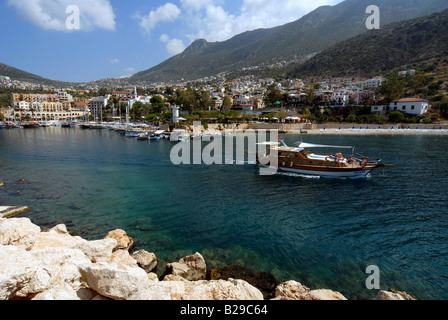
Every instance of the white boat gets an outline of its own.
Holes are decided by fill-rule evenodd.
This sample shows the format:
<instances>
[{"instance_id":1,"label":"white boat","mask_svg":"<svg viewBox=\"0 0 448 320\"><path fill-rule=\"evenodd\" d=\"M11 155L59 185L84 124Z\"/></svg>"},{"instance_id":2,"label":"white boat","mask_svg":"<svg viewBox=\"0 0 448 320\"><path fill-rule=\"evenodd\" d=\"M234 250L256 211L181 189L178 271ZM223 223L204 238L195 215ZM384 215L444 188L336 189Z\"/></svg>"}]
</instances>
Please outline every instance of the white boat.
<instances>
[{"instance_id":1,"label":"white boat","mask_svg":"<svg viewBox=\"0 0 448 320\"><path fill-rule=\"evenodd\" d=\"M107 129L106 125L102 123L95 123L91 125L90 128L91 129Z\"/></svg>"},{"instance_id":2,"label":"white boat","mask_svg":"<svg viewBox=\"0 0 448 320\"><path fill-rule=\"evenodd\" d=\"M125 136L131 138L135 138L140 136L140 134L143 134L141 132L127 131L125 132Z\"/></svg>"},{"instance_id":3,"label":"white boat","mask_svg":"<svg viewBox=\"0 0 448 320\"><path fill-rule=\"evenodd\" d=\"M140 133L139 135L138 133L137 140L148 140L149 138L148 134L146 133Z\"/></svg>"}]
</instances>

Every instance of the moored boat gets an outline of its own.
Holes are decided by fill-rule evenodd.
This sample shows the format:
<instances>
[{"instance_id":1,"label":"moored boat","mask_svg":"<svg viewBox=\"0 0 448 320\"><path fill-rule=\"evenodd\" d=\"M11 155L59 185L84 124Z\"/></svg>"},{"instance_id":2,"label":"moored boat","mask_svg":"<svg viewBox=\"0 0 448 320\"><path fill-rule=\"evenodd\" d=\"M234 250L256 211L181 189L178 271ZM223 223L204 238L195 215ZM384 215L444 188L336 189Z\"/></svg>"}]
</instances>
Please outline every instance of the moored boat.
<instances>
[{"instance_id":1,"label":"moored boat","mask_svg":"<svg viewBox=\"0 0 448 320\"><path fill-rule=\"evenodd\" d=\"M26 129L33 128L39 128L40 126L38 122L36 121L27 121L22 123L22 127Z\"/></svg>"},{"instance_id":2,"label":"moored boat","mask_svg":"<svg viewBox=\"0 0 448 320\"><path fill-rule=\"evenodd\" d=\"M369 157L356 158L354 154L355 148L350 146L340 146L322 145L299 142L297 147L289 147L282 140L277 143L264 143L269 146L267 154L261 157L257 154L257 164L264 167L273 166L277 163L278 169L280 171L299 174L323 177L350 178L365 178L369 173L378 168L385 167L394 167L394 165L383 164L380 159L375 162L370 162ZM351 149L353 154L346 158L339 152L335 154L322 155L313 153L308 150L313 148L332 148L340 150L343 149Z\"/></svg>"},{"instance_id":3,"label":"moored boat","mask_svg":"<svg viewBox=\"0 0 448 320\"><path fill-rule=\"evenodd\" d=\"M162 139L162 136L165 131L163 130L158 130L153 133L154 134L149 135L149 139L152 140L158 140Z\"/></svg>"},{"instance_id":4,"label":"moored boat","mask_svg":"<svg viewBox=\"0 0 448 320\"><path fill-rule=\"evenodd\" d=\"M139 135L138 133L137 140L148 140L149 138L148 134L146 133L140 133Z\"/></svg>"}]
</instances>

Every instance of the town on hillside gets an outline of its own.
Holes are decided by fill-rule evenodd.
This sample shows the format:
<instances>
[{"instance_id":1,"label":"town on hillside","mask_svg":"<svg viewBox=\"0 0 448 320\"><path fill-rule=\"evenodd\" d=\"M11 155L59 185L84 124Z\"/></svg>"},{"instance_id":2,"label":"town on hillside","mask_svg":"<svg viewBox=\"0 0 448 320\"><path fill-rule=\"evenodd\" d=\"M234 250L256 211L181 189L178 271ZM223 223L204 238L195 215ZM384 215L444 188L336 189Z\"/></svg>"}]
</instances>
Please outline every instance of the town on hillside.
<instances>
[{"instance_id":1,"label":"town on hillside","mask_svg":"<svg viewBox=\"0 0 448 320\"><path fill-rule=\"evenodd\" d=\"M362 79L351 77L344 78L296 79L257 79L253 76L248 76L232 81L214 78L208 78L190 82L178 83L160 83L148 86L102 87L94 83L85 85L81 88L57 88L11 80L10 77L0 76L0 121L7 122L34 121L43 122L47 121L121 122L127 121L166 124L173 120L172 106L177 106L185 125L196 120L205 122L250 121L296 123L365 123L369 124L402 123L438 123L448 118L447 84L422 70L410 70L397 70L386 75L368 79Z\"/></svg>"}]
</instances>

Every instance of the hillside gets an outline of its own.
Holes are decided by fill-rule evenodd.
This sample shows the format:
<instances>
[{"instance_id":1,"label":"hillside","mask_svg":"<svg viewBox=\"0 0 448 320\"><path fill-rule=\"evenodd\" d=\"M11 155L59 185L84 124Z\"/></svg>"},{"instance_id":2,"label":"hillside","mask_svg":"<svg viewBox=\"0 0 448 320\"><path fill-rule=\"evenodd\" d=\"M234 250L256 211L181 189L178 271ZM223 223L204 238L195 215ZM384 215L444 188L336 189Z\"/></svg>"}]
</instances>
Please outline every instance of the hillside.
<instances>
[{"instance_id":1,"label":"hillside","mask_svg":"<svg viewBox=\"0 0 448 320\"><path fill-rule=\"evenodd\" d=\"M384 73L399 67L410 67L414 64L433 59L438 59L447 62L448 54L448 10L425 17L391 24L384 27L379 30L374 30L340 43L320 53L291 72L289 76L296 77L329 75L333 76L356 75L369 77Z\"/></svg>"},{"instance_id":2,"label":"hillside","mask_svg":"<svg viewBox=\"0 0 448 320\"><path fill-rule=\"evenodd\" d=\"M365 0L347 0L335 6L323 6L294 22L270 29L260 29L243 33L226 41L210 43L203 39L195 41L182 53L173 57L150 69L138 73L131 77L132 81L153 82L185 79L192 80L217 74L223 72L233 71L246 67L270 64L281 61L296 62L301 58L306 55L322 51L338 43L368 31L365 25L365 20L368 15L365 13L367 5L379 5L381 12L381 24L385 25L390 23L424 16L448 8L448 2L444 0L411 1L399 0L374 0L366 2Z\"/></svg>"},{"instance_id":3,"label":"hillside","mask_svg":"<svg viewBox=\"0 0 448 320\"><path fill-rule=\"evenodd\" d=\"M38 84L56 87L67 87L73 85L73 83L59 81L55 80L51 80L31 73L26 72L21 70L2 63L0 63L0 75L9 77L13 80Z\"/></svg>"}]
</instances>

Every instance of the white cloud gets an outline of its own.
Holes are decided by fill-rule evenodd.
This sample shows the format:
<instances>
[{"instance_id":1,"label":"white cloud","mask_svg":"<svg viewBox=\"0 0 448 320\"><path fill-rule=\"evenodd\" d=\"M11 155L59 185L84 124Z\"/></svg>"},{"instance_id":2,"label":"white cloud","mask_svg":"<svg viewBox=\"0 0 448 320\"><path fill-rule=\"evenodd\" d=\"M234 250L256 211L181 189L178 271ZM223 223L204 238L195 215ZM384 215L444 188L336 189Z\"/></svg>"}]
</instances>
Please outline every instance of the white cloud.
<instances>
[{"instance_id":1,"label":"white cloud","mask_svg":"<svg viewBox=\"0 0 448 320\"><path fill-rule=\"evenodd\" d=\"M110 64L116 64L120 63L120 60L115 58L110 60Z\"/></svg>"},{"instance_id":2,"label":"white cloud","mask_svg":"<svg viewBox=\"0 0 448 320\"><path fill-rule=\"evenodd\" d=\"M211 0L181 0L182 7L188 11L198 11L202 9L207 7L208 5L212 5L216 3L217 3L217 1Z\"/></svg>"},{"instance_id":3,"label":"white cloud","mask_svg":"<svg viewBox=\"0 0 448 320\"><path fill-rule=\"evenodd\" d=\"M115 15L109 0L8 0L7 5L15 8L22 17L40 28L47 30L70 31L66 25L66 20L70 17L70 13L66 13L66 8L73 5L79 7L80 21L80 30L89 31L98 28L109 30L115 30Z\"/></svg>"},{"instance_id":4,"label":"white cloud","mask_svg":"<svg viewBox=\"0 0 448 320\"><path fill-rule=\"evenodd\" d=\"M171 22L177 19L181 15L181 10L175 5L171 3L167 3L164 5L159 7L155 10L150 11L148 15L142 17L138 17L140 20L140 25L145 32L149 33L158 23L163 22Z\"/></svg>"},{"instance_id":5,"label":"white cloud","mask_svg":"<svg viewBox=\"0 0 448 320\"><path fill-rule=\"evenodd\" d=\"M160 37L160 41L166 43L166 48L169 53L173 55L174 55L178 54L184 51L186 47L185 46L182 40L178 39L170 39L168 35L164 34L163 33Z\"/></svg>"},{"instance_id":6,"label":"white cloud","mask_svg":"<svg viewBox=\"0 0 448 320\"><path fill-rule=\"evenodd\" d=\"M194 32L188 36L192 41L198 38L204 38L209 41L223 41L243 32L260 28L269 28L281 25L297 20L306 14L320 6L325 5L333 5L343 0L318 0L314 1L280 0L276 1L268 0L243 0L241 6L236 14L231 14L225 10L222 1L206 0L200 0L195 4L193 0L181 0L182 5L188 14L188 23Z\"/></svg>"},{"instance_id":7,"label":"white cloud","mask_svg":"<svg viewBox=\"0 0 448 320\"><path fill-rule=\"evenodd\" d=\"M133 67L128 67L130 68L126 68L125 71L131 73L135 72L137 70Z\"/></svg>"}]
</instances>

